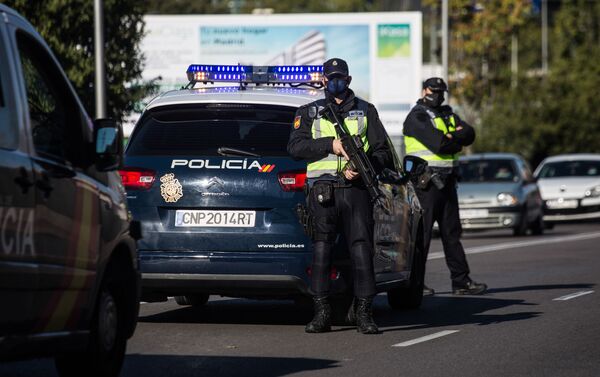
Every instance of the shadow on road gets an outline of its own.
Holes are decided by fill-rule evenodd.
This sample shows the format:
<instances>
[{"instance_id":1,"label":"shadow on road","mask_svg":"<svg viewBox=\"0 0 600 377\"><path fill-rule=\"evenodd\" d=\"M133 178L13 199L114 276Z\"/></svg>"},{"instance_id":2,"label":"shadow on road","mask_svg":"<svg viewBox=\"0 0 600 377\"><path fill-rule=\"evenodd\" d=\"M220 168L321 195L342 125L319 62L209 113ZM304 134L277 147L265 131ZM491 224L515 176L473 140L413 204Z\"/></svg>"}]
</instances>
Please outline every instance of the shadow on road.
<instances>
[{"instance_id":1,"label":"shadow on road","mask_svg":"<svg viewBox=\"0 0 600 377\"><path fill-rule=\"evenodd\" d=\"M312 307L303 305L296 305L291 301L267 301L236 299L227 300L211 301L205 306L197 308L176 306L174 310L165 311L152 315L140 316L139 322L162 323L208 323L231 324L280 325L305 325L312 317Z\"/></svg>"},{"instance_id":2,"label":"shadow on road","mask_svg":"<svg viewBox=\"0 0 600 377\"><path fill-rule=\"evenodd\" d=\"M488 293L497 293L509 292L528 291L547 290L560 289L586 289L591 288L595 286L595 284L590 284L584 283L582 284L559 284L537 285L533 285L510 287L498 288L494 288L488 289Z\"/></svg>"},{"instance_id":3,"label":"shadow on road","mask_svg":"<svg viewBox=\"0 0 600 377\"><path fill-rule=\"evenodd\" d=\"M121 376L167 377L174 377L201 377L217 377L221 376L234 377L254 376L269 377L284 376L300 372L319 370L337 367L337 361L333 360L307 358L220 356L192 356L158 355L144 355L135 354L127 355Z\"/></svg>"},{"instance_id":4,"label":"shadow on road","mask_svg":"<svg viewBox=\"0 0 600 377\"><path fill-rule=\"evenodd\" d=\"M473 296L459 297L435 296L424 299L422 308L414 311L400 312L389 311L385 312L378 312L377 321L380 326L384 328L385 332L464 325L468 324L485 325L514 321L525 320L537 317L544 313L537 311L516 311L515 309L521 306L533 306L538 305L519 299L500 299L487 296ZM503 308L506 314L486 314L486 312Z\"/></svg>"}]
</instances>

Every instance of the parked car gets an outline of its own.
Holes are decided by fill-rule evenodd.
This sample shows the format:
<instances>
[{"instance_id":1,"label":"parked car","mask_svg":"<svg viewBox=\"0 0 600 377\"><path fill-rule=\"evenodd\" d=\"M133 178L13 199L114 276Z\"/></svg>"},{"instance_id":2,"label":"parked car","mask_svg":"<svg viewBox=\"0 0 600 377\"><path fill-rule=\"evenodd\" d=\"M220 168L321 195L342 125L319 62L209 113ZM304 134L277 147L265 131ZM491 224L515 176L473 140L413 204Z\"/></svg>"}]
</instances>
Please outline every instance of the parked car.
<instances>
[{"instance_id":1,"label":"parked car","mask_svg":"<svg viewBox=\"0 0 600 377\"><path fill-rule=\"evenodd\" d=\"M45 42L29 23L14 10L0 3L0 178L0 360L45 356L55 357L60 376L118 376L124 358L127 339L131 337L136 326L139 307L139 278L135 242L140 233L128 216L124 191L117 172L122 156L122 132L113 120L91 121L57 61Z\"/></svg>"},{"instance_id":2,"label":"parked car","mask_svg":"<svg viewBox=\"0 0 600 377\"><path fill-rule=\"evenodd\" d=\"M285 86L302 84L319 85L322 66L267 67L217 66L193 65L188 70L189 88L164 93L151 101L136 125L125 152L125 166L121 171L132 215L142 223L144 238L138 243L142 280L142 296L144 301L162 301L173 295L179 305L204 305L212 294L236 297L302 298L309 294L312 245L297 217L298 204L305 203L304 184L306 176L306 162L292 159L286 149L297 108L324 96L323 91L315 88L293 88ZM406 233L398 228L398 240L406 244L404 252L387 259L375 258L377 289L386 292L391 306L420 306L423 280L423 254L417 239L420 233L420 208L413 188L409 183L400 190L405 206ZM353 286L348 254L340 241L331 275L333 292L344 295ZM205 81L214 82L227 81L231 86L193 88ZM277 74L281 69L294 70L293 81ZM314 77L303 83L300 77ZM306 74L307 69L313 69L311 76Z\"/></svg>"},{"instance_id":3,"label":"parked car","mask_svg":"<svg viewBox=\"0 0 600 377\"><path fill-rule=\"evenodd\" d=\"M551 225L558 222L565 221L593 219L600 219L600 154L566 154L547 158L541 162L535 172L544 202L545 210L544 220Z\"/></svg>"},{"instance_id":4,"label":"parked car","mask_svg":"<svg viewBox=\"0 0 600 377\"><path fill-rule=\"evenodd\" d=\"M466 229L496 229L507 228L512 229L514 235L524 235L529 228L533 234L542 234L544 229L543 220L542 202L539 189L531 173L529 166L519 155L506 153L484 153L462 156L459 161L460 179L458 186L459 209L462 227Z\"/></svg>"}]
</instances>

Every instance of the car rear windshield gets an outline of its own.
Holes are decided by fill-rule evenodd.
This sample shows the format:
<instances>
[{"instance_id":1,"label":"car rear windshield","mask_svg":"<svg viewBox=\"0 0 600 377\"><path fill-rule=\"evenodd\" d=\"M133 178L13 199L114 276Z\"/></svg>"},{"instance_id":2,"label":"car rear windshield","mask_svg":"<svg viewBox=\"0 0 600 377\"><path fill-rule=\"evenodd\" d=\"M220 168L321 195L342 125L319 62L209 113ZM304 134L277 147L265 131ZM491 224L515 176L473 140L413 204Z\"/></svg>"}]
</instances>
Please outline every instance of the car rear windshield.
<instances>
[{"instance_id":1,"label":"car rear windshield","mask_svg":"<svg viewBox=\"0 0 600 377\"><path fill-rule=\"evenodd\" d=\"M472 160L460 161L459 167L461 178L461 182L515 182L519 180L519 176L515 168L513 160L508 159L482 159L478 160Z\"/></svg>"},{"instance_id":2,"label":"car rear windshield","mask_svg":"<svg viewBox=\"0 0 600 377\"><path fill-rule=\"evenodd\" d=\"M538 177L541 178L568 177L575 177L580 176L584 177L595 176L600 176L600 161L586 160L581 160L579 161L568 161L552 162L544 164L540 171Z\"/></svg>"},{"instance_id":3,"label":"car rear windshield","mask_svg":"<svg viewBox=\"0 0 600 377\"><path fill-rule=\"evenodd\" d=\"M218 148L228 148L241 150L263 156L286 156L288 140L296 109L292 107L269 105L239 104L207 104L202 106L196 105L164 107L148 111L142 118L133 133L126 152L129 155L177 155L200 156L218 156Z\"/></svg>"}]
</instances>

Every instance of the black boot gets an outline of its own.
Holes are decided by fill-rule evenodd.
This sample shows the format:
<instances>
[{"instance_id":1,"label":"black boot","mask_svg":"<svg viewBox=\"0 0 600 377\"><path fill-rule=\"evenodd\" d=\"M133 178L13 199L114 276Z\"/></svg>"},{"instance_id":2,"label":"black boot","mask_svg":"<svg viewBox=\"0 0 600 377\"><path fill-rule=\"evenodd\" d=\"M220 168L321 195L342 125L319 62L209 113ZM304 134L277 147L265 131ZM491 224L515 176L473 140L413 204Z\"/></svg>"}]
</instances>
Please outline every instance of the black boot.
<instances>
[{"instance_id":1,"label":"black boot","mask_svg":"<svg viewBox=\"0 0 600 377\"><path fill-rule=\"evenodd\" d=\"M327 296L320 297L313 297L314 305L314 309L315 313L314 317L310 323L306 325L305 332L310 333L320 333L327 332L331 331L331 319L332 309Z\"/></svg>"},{"instance_id":2,"label":"black boot","mask_svg":"<svg viewBox=\"0 0 600 377\"><path fill-rule=\"evenodd\" d=\"M358 331L364 334L376 334L379 332L378 328L373 319L372 310L372 305L373 297L367 298L357 298L356 318L357 324L357 331Z\"/></svg>"}]
</instances>

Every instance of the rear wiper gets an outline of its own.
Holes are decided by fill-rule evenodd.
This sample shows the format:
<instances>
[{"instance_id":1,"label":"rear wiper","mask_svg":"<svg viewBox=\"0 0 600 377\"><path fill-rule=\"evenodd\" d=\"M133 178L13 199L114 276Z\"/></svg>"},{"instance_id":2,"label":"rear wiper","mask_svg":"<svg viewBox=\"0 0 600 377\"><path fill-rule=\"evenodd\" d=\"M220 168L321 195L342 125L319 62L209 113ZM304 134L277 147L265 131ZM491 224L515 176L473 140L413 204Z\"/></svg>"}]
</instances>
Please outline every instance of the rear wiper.
<instances>
[{"instance_id":1,"label":"rear wiper","mask_svg":"<svg viewBox=\"0 0 600 377\"><path fill-rule=\"evenodd\" d=\"M255 153L239 149L232 148L228 147L220 147L217 149L217 153L222 156L246 156L257 157L261 157L260 155Z\"/></svg>"}]
</instances>

